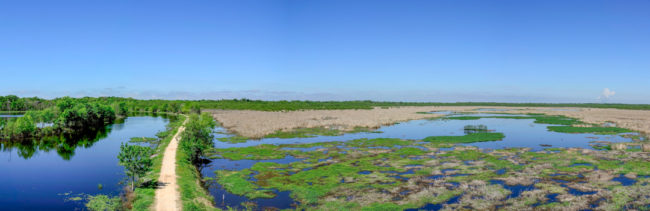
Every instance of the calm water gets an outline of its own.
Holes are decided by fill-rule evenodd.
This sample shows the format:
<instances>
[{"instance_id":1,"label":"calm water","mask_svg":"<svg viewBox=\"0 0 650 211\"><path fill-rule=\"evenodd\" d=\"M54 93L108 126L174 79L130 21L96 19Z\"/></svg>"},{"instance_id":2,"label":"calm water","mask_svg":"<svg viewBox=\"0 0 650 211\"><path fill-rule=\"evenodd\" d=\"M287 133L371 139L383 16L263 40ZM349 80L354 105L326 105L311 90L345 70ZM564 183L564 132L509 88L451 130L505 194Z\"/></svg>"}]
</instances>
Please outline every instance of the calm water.
<instances>
[{"instance_id":1,"label":"calm water","mask_svg":"<svg viewBox=\"0 0 650 211\"><path fill-rule=\"evenodd\" d=\"M15 118L24 116L25 115L19 114L0 114L0 118Z\"/></svg>"},{"instance_id":2,"label":"calm water","mask_svg":"<svg viewBox=\"0 0 650 211\"><path fill-rule=\"evenodd\" d=\"M281 144L310 143L336 141L345 141L362 138L395 138L419 140L429 136L460 136L465 134L464 125L486 125L489 130L504 133L506 137L500 141L484 142L465 144L482 148L497 149L508 147L529 147L535 150L545 149L540 144L550 145L554 147L571 147L592 148L589 144L593 141L624 142L633 140L615 135L573 134L551 132L547 130L548 124L536 124L533 119L517 119L483 118L478 120L445 120L441 119L431 120L415 120L378 128L383 133L366 133L346 134L339 136L320 136L309 138L292 138L288 139L274 138L266 138L259 140L250 140L245 143L231 144L215 140L215 147L221 148L255 146L261 144ZM216 184L210 184L208 188L215 199L215 203L219 208L234 207L239 207L242 202L248 201L246 197L234 195L229 193ZM238 170L249 168L259 161L251 160L230 161L226 159L217 159L202 170L203 176L214 177L214 171L223 169ZM270 206L282 209L291 208L292 199L286 197L287 193L280 193L274 200L264 199L251 200L257 203L262 207ZM292 157L277 160L264 160L264 162L291 163L299 160ZM216 128L216 138L229 136L224 128ZM471 114L458 116L506 116L501 114ZM439 205L430 205L432 210ZM509 115L513 116L525 116L523 115Z\"/></svg>"},{"instance_id":3,"label":"calm water","mask_svg":"<svg viewBox=\"0 0 650 211\"><path fill-rule=\"evenodd\" d=\"M68 201L64 199L82 194L109 194L116 195L120 193L122 186L118 184L124 179L123 168L118 163L117 156L120 144L127 141L132 137L154 137L158 131L163 131L168 122L168 118L147 116L145 117L129 117L123 121L112 125L103 130L78 138L47 138L47 140L25 141L20 143L10 142L0 142L0 168L2 172L0 180L0 210L79 210L84 208L83 202ZM102 184L103 188L98 190L98 184Z\"/></svg>"},{"instance_id":4,"label":"calm water","mask_svg":"<svg viewBox=\"0 0 650 211\"><path fill-rule=\"evenodd\" d=\"M215 146L218 148L241 147L252 146L262 144L284 144L307 143L325 142L334 141L344 141L362 138L395 138L419 140L429 136L459 136L464 135L464 126L469 125L486 125L489 130L504 133L506 137L501 141L485 142L466 144L483 148L498 149L509 147L529 147L535 150L541 150L544 148L539 144L546 144L556 147L574 147L591 148L590 142L595 141L623 142L632 140L615 135L574 134L551 132L547 130L548 124L535 124L533 119L513 119L491 118L483 118L478 120L414 120L393 125L379 128L382 133L366 133L346 134L339 136L320 136L309 138L291 138L287 139L275 138L266 138L259 140L251 140L245 143L240 143L232 144L215 140ZM218 128L216 137L224 137L228 136L222 128ZM477 114L475 115L462 115L465 116L503 116L505 115ZM522 115L510 115L513 116L524 116Z\"/></svg>"}]
</instances>

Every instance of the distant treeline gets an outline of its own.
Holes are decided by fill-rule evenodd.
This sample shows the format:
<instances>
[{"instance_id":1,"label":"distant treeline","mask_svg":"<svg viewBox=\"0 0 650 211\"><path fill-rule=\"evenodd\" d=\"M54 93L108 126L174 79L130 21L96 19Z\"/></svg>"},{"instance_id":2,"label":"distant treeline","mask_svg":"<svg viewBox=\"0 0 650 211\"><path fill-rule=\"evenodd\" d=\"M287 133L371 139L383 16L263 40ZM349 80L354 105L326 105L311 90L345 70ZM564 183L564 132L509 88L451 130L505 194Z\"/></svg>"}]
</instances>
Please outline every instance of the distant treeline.
<instances>
[{"instance_id":1,"label":"distant treeline","mask_svg":"<svg viewBox=\"0 0 650 211\"><path fill-rule=\"evenodd\" d=\"M197 113L202 109L258 110L263 111L319 110L352 109L371 109L375 107L416 106L499 106L522 107L576 107L599 108L611 108L641 110L650 110L650 104L609 104L587 103L507 103L485 102L466 102L446 103L424 102L389 102L367 101L267 101L244 99L218 100L140 100L131 98L111 97L100 97L96 98L88 97L74 99L76 101L90 103L94 102L104 105L110 105L119 115L131 112L152 112ZM48 100L35 97L29 98L19 98L13 95L5 96L0 96L0 111L16 111L39 110L50 107L65 98L59 98Z\"/></svg>"},{"instance_id":2,"label":"distant treeline","mask_svg":"<svg viewBox=\"0 0 650 211\"><path fill-rule=\"evenodd\" d=\"M27 138L34 136L55 135L63 133L76 133L99 128L112 123L117 117L115 109L111 106L97 102L90 102L66 97L51 101L45 101L49 104L54 103L54 106L38 110L27 110L22 117L3 119L0 120L0 138L5 139Z\"/></svg>"}]
</instances>

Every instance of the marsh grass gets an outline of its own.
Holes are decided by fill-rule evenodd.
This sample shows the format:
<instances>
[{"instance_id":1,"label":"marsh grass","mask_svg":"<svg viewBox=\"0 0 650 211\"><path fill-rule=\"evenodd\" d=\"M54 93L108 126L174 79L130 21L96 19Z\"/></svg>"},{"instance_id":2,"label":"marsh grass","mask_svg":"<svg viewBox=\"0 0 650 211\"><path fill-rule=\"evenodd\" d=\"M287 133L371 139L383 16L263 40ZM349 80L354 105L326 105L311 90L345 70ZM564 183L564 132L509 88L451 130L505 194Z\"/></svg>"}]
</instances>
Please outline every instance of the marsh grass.
<instances>
[{"instance_id":1,"label":"marsh grass","mask_svg":"<svg viewBox=\"0 0 650 211\"><path fill-rule=\"evenodd\" d=\"M248 141L250 139L245 137L234 135L236 136L225 137L221 138L217 138L218 141L234 144L235 143L243 143Z\"/></svg>"},{"instance_id":2,"label":"marsh grass","mask_svg":"<svg viewBox=\"0 0 650 211\"><path fill-rule=\"evenodd\" d=\"M259 198L272 198L275 191L291 191L291 197L299 203L295 209L316 210L401 210L421 207L428 203L437 204L443 203L453 197L457 197L458 202L443 205L447 208L489 210L503 205L507 208L530 208L534 206L558 209L583 209L597 199L571 195L566 185L582 185L592 190L601 190L597 193L611 200L600 202L603 207L614 209L633 207L644 202L633 201L645 193L638 188L648 189L639 182L632 186L621 187L615 182L609 182L606 176L603 182L583 183L598 172L608 172L612 174L650 175L650 166L641 152L626 152L634 155L622 154L616 152L558 148L535 152L525 148L511 148L486 152L474 147L459 147L450 151L430 151L415 147L429 145L415 140L387 139L359 139L346 142L333 142L302 144L266 145L251 147L223 149L215 152L225 158L261 160L250 168L237 171L218 170L216 181L233 194L245 196L252 200ZM533 185L534 189L523 191L518 197L507 198L511 192L500 185L488 184L494 179L503 180L507 184ZM287 156L302 157L306 159L284 164L262 161L283 158ZM546 202L546 194L559 194L567 203ZM302 151L295 148L319 146L327 149L316 151ZM503 174L496 174L495 169L504 169ZM455 187L448 187L448 183L457 183ZM442 141L448 141L448 137L442 137ZM609 190L617 190L611 196ZM567 183L558 183L560 179ZM426 178L436 176L433 180Z\"/></svg>"},{"instance_id":3,"label":"marsh grass","mask_svg":"<svg viewBox=\"0 0 650 211\"><path fill-rule=\"evenodd\" d=\"M336 136L341 135L347 133L360 133L364 132L381 133L380 131L376 131L372 129L363 127L356 127L350 131L345 131L341 130L322 127L316 127L312 128L297 128L290 131L277 131L274 133L264 136L264 138L307 138L319 136Z\"/></svg>"},{"instance_id":4,"label":"marsh grass","mask_svg":"<svg viewBox=\"0 0 650 211\"><path fill-rule=\"evenodd\" d=\"M181 196L183 210L192 211L219 210L212 205L213 201L213 197L209 194L203 186L201 175L193 164L189 160L189 155L183 150L177 150L177 160L176 172L178 176L177 182Z\"/></svg>"},{"instance_id":5,"label":"marsh grass","mask_svg":"<svg viewBox=\"0 0 650 211\"><path fill-rule=\"evenodd\" d=\"M585 133L604 134L611 135L623 133L633 132L634 131L628 129L616 127L583 127L563 126L549 126L547 127L549 131L565 133Z\"/></svg>"},{"instance_id":6,"label":"marsh grass","mask_svg":"<svg viewBox=\"0 0 650 211\"><path fill-rule=\"evenodd\" d=\"M432 136L424 138L423 141L427 142L436 143L471 143L478 142L495 141L502 140L506 136L502 133L472 133L462 136Z\"/></svg>"}]
</instances>

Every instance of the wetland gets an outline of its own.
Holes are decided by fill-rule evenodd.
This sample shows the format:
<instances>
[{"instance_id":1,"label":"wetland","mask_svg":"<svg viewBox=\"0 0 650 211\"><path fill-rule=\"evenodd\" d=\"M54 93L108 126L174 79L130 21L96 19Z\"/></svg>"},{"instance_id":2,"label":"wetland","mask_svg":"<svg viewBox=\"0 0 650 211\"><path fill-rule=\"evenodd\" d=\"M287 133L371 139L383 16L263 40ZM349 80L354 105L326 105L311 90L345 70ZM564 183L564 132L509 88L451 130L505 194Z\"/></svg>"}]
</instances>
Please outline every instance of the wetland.
<instances>
[{"instance_id":1,"label":"wetland","mask_svg":"<svg viewBox=\"0 0 650 211\"><path fill-rule=\"evenodd\" d=\"M216 206L225 209L229 208L248 209L367 210L382 209L387 210L494 209L517 210L530 208L547 209L648 209L650 190L647 186L650 181L650 156L642 148L648 143L641 133L609 125L595 125L565 116L535 114L461 113L449 112L443 117L406 121L369 131L357 131L353 133L327 132L320 130L297 130L290 136L250 139L239 137L237 142L223 141L236 136L221 127L215 130L215 148L211 153L212 162L201 171ZM504 110L487 110L499 113Z\"/></svg>"}]
</instances>

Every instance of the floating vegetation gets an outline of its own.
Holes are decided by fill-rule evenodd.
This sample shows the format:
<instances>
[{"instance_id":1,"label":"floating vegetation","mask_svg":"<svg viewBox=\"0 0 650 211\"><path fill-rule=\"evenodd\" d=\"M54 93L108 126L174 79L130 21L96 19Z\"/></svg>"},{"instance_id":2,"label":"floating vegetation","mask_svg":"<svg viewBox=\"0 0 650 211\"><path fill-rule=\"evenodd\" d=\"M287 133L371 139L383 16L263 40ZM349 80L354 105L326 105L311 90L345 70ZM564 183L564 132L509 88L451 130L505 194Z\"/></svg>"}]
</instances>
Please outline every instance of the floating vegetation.
<instances>
[{"instance_id":1,"label":"floating vegetation","mask_svg":"<svg viewBox=\"0 0 650 211\"><path fill-rule=\"evenodd\" d=\"M623 128L613 127L584 127L562 126L548 126L548 131L567 133L584 133L605 134L616 134L632 132L631 130Z\"/></svg>"},{"instance_id":2,"label":"floating vegetation","mask_svg":"<svg viewBox=\"0 0 650 211\"><path fill-rule=\"evenodd\" d=\"M143 144L147 144L149 147L154 148L158 146L160 142L160 139L151 137L133 137L128 141L131 143Z\"/></svg>"},{"instance_id":3,"label":"floating vegetation","mask_svg":"<svg viewBox=\"0 0 650 211\"><path fill-rule=\"evenodd\" d=\"M426 142L437 143L472 143L476 142L497 141L502 139L506 136L502 133L472 133L462 136L432 136L422 139Z\"/></svg>"},{"instance_id":4,"label":"floating vegetation","mask_svg":"<svg viewBox=\"0 0 650 211\"><path fill-rule=\"evenodd\" d=\"M471 136L487 135L497 139L501 133L476 133L464 136L450 136L455 137L433 136L424 141L395 139L359 139L346 142L328 142L304 144L262 145L251 147L217 149L214 154L232 161L243 159L260 160L249 167L239 170L216 170L214 180L230 194L246 197L248 206L269 198L274 199L280 193L289 192L291 202L286 202L280 209L333 210L366 210L380 207L389 210L440 208L458 209L462 208L484 210L505 208L512 209L536 207L552 209L637 208L650 202L647 184L650 180L646 177L638 176L634 179L612 175L650 175L650 154L639 152L617 153L613 151L602 151L572 148L548 148L543 151L533 152L525 148L512 148L499 150L483 151L473 147L461 147L448 151L437 151L435 142L464 143L468 140L487 140ZM269 162L286 157L305 158L286 163ZM237 205L225 203L232 207ZM313 150L297 150L308 148Z\"/></svg>"},{"instance_id":5,"label":"floating vegetation","mask_svg":"<svg viewBox=\"0 0 650 211\"><path fill-rule=\"evenodd\" d=\"M381 131L376 131L372 129L364 127L356 127L350 131L346 131L337 129L321 127L316 127L314 128L300 128L294 129L290 131L277 131L274 133L264 136L264 138L306 138L320 136L336 136L341 135L345 133L360 133L364 132L381 133Z\"/></svg>"},{"instance_id":6,"label":"floating vegetation","mask_svg":"<svg viewBox=\"0 0 650 211\"><path fill-rule=\"evenodd\" d=\"M230 143L243 143L249 140L248 138L240 136L231 136L227 137L217 138L218 141Z\"/></svg>"},{"instance_id":7,"label":"floating vegetation","mask_svg":"<svg viewBox=\"0 0 650 211\"><path fill-rule=\"evenodd\" d=\"M598 127L569 117L528 114L524 116L453 116L446 119L477 120L485 118L500 119L531 119L544 127L521 127L534 132L524 134L539 135L551 134L554 139L542 142L514 133L506 139L506 135L518 128L503 127L491 121L481 120L468 125L461 121L439 121L452 126L434 134L445 134L418 138L357 138L362 137L378 137L368 134L345 140L329 141L325 138L310 142L305 139L294 139L289 142L274 142L228 148L211 149L210 155L221 167L213 170L208 181L215 183L216 189L211 189L219 208L289 209L306 210L409 210L464 209L487 210L552 209L561 210L642 208L650 203L648 186L650 171L650 155L643 152L641 143L620 143L621 139L635 135L612 127L606 127L613 136L605 135L602 130L591 129L589 137L581 137L585 147L591 145L597 150L577 148L562 148L573 144L560 139L582 136L572 134L548 132L547 127L586 128ZM394 129L414 133L414 127L432 126L438 120L421 120L413 123L395 125ZM527 144L531 148L508 148L514 139ZM401 137L388 127L382 129L388 137ZM304 130L299 135L323 132ZM490 149L482 149L475 146L500 146ZM448 135L460 132L466 135ZM488 124L498 132L488 129Z\"/></svg>"},{"instance_id":8,"label":"floating vegetation","mask_svg":"<svg viewBox=\"0 0 650 211\"><path fill-rule=\"evenodd\" d=\"M525 116L504 115L502 116L454 116L446 117L443 119L454 120L476 120L484 118L508 119L535 119L534 123L543 124L565 125L569 125L586 124L578 119L562 116L553 116L541 114L536 114L532 113Z\"/></svg>"}]
</instances>

